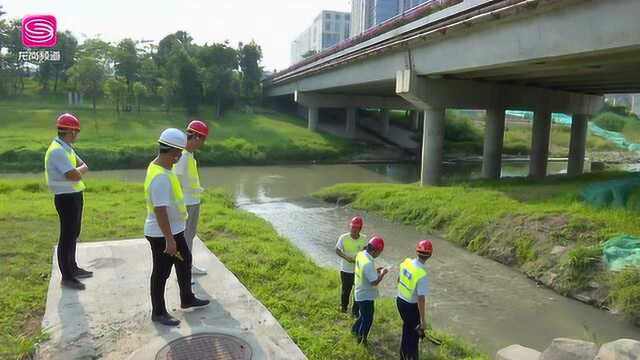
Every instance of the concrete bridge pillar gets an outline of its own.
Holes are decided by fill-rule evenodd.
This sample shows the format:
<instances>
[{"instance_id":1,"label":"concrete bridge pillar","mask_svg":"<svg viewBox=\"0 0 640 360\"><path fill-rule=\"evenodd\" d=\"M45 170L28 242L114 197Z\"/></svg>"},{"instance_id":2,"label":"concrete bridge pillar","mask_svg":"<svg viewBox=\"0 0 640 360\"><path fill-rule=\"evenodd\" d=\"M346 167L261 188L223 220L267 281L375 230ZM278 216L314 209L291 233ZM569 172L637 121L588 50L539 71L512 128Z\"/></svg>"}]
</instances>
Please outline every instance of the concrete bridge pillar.
<instances>
[{"instance_id":1,"label":"concrete bridge pillar","mask_svg":"<svg viewBox=\"0 0 640 360\"><path fill-rule=\"evenodd\" d=\"M310 107L312 106L308 107L308 129L314 131L316 131L318 126L319 116L319 108L317 107Z\"/></svg>"},{"instance_id":2,"label":"concrete bridge pillar","mask_svg":"<svg viewBox=\"0 0 640 360\"><path fill-rule=\"evenodd\" d=\"M445 108L431 108L424 111L424 126L422 152L422 160L421 181L422 185L435 185L439 184L442 171L442 163L444 140L445 118Z\"/></svg>"},{"instance_id":3,"label":"concrete bridge pillar","mask_svg":"<svg viewBox=\"0 0 640 360\"><path fill-rule=\"evenodd\" d=\"M421 112L417 110L413 110L415 111L411 111L412 120L412 124L411 128L414 130L419 130L420 126L421 114Z\"/></svg>"},{"instance_id":4,"label":"concrete bridge pillar","mask_svg":"<svg viewBox=\"0 0 640 360\"><path fill-rule=\"evenodd\" d=\"M382 109L382 121L381 134L386 137L389 133L390 125L390 111L386 109Z\"/></svg>"},{"instance_id":5,"label":"concrete bridge pillar","mask_svg":"<svg viewBox=\"0 0 640 360\"><path fill-rule=\"evenodd\" d=\"M484 141L482 177L488 179L499 179L501 175L501 163L504 138L505 120L505 109L501 107L487 109L486 119Z\"/></svg>"},{"instance_id":6,"label":"concrete bridge pillar","mask_svg":"<svg viewBox=\"0 0 640 360\"><path fill-rule=\"evenodd\" d=\"M538 179L542 179L546 176L549 151L549 146L551 123L551 112L548 110L539 110L534 112L534 116L532 134L532 141L530 158L529 175L531 178Z\"/></svg>"},{"instance_id":7,"label":"concrete bridge pillar","mask_svg":"<svg viewBox=\"0 0 640 360\"><path fill-rule=\"evenodd\" d=\"M582 174L584 170L584 161L586 146L588 123L588 115L578 114L574 114L572 121L571 132L568 167L567 174L570 176L574 176Z\"/></svg>"},{"instance_id":8,"label":"concrete bridge pillar","mask_svg":"<svg viewBox=\"0 0 640 360\"><path fill-rule=\"evenodd\" d=\"M357 116L357 110L359 110L355 107L348 107L346 110L346 126L345 130L347 135L350 137L355 137L356 130Z\"/></svg>"}]
</instances>

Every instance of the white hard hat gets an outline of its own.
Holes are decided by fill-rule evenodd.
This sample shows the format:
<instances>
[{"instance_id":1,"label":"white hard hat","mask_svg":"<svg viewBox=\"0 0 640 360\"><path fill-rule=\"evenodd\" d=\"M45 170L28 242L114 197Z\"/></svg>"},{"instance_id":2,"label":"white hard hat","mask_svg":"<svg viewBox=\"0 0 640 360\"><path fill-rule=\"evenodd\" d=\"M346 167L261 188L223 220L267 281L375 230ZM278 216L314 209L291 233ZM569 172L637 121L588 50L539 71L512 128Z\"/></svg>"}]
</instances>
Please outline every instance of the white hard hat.
<instances>
[{"instance_id":1,"label":"white hard hat","mask_svg":"<svg viewBox=\"0 0 640 360\"><path fill-rule=\"evenodd\" d=\"M163 131L160 136L158 140L159 143L175 148L182 149L186 148L187 142L187 137L185 133L178 129L174 128L168 128Z\"/></svg>"}]
</instances>

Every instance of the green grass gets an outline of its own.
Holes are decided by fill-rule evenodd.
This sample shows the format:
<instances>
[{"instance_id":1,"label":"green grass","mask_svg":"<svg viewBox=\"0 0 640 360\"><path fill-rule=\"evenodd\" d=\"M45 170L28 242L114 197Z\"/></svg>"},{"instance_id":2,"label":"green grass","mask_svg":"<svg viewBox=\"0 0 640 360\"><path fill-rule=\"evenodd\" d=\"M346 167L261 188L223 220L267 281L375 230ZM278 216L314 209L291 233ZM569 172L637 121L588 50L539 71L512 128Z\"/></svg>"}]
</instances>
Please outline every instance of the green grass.
<instances>
[{"instance_id":1,"label":"green grass","mask_svg":"<svg viewBox=\"0 0 640 360\"><path fill-rule=\"evenodd\" d=\"M618 113L607 111L608 112L603 112L597 115L594 119L595 124L604 129L611 131L621 132L624 135L626 140L631 143L640 143L640 121L637 116L631 115L625 115Z\"/></svg>"},{"instance_id":2,"label":"green grass","mask_svg":"<svg viewBox=\"0 0 640 360\"><path fill-rule=\"evenodd\" d=\"M228 195L220 191L207 191L204 196L199 235L240 280L271 312L310 359L396 359L401 323L392 299L379 300L376 304L376 317L370 340L370 350L366 350L357 345L349 333L351 319L339 312L339 278L337 272L319 267L286 239L279 236L267 222L250 213L237 209ZM49 277L52 251L57 239L58 221L52 202L52 197L39 182L0 180L0 230L3 234L0 253L0 358L26 357L33 352L35 344L46 336L40 329ZM85 210L82 236L83 242L141 237L145 209L141 185L119 182L91 181L85 194ZM424 346L423 359L489 359L456 337L434 331L434 336L445 341L442 347Z\"/></svg>"},{"instance_id":3,"label":"green grass","mask_svg":"<svg viewBox=\"0 0 640 360\"><path fill-rule=\"evenodd\" d=\"M220 120L212 120L212 111L207 111L200 116L212 126L210 137L200 153L199 161L204 165L267 164L304 161L335 161L353 154L355 150L349 143L333 136L315 133L306 129L304 121L279 113L268 111L259 111L255 113L229 112ZM108 169L143 168L156 153L156 140L162 130L167 127L185 128L188 120L181 112L168 113L157 111L122 113L118 115L109 109L99 108L95 114L86 108L75 112L81 120L83 128L77 146L79 154L93 170ZM54 121L63 108L20 106L14 102L0 102L0 162L3 166L0 172L41 171L44 153L55 134Z\"/></svg>"},{"instance_id":4,"label":"green grass","mask_svg":"<svg viewBox=\"0 0 640 360\"><path fill-rule=\"evenodd\" d=\"M414 225L424 230L445 230L447 239L468 249L506 264L518 267L530 277L540 279L546 274L556 274L558 281L551 286L562 294L569 294L579 290L590 281L601 280L603 273L600 266L601 242L619 234L640 235L640 224L637 212L623 209L595 209L579 201L579 191L592 182L621 177L623 173L588 174L574 179L554 177L538 182L525 179L516 179L499 181L476 181L452 182L440 187L421 187L417 185L370 184L341 184L320 191L314 195L330 202L340 198L351 203L354 208L379 212L390 220ZM639 320L638 312L626 311L640 304L640 297L635 296L631 305L614 301L613 305L619 307L632 319ZM612 292L623 292L631 286L621 282L609 282ZM556 246L566 246L568 251L558 256L551 255L551 250Z\"/></svg>"}]
</instances>

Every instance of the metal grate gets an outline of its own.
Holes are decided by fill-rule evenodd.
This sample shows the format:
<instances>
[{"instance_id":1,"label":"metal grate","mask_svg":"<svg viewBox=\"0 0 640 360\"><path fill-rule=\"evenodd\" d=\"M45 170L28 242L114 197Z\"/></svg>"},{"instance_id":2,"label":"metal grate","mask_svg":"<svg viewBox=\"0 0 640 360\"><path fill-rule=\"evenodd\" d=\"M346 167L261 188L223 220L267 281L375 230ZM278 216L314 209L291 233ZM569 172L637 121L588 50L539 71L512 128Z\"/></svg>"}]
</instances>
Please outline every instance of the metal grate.
<instances>
[{"instance_id":1,"label":"metal grate","mask_svg":"<svg viewBox=\"0 0 640 360\"><path fill-rule=\"evenodd\" d=\"M177 339L168 344L160 350L156 356L156 360L248 360L252 359L252 350L248 343L236 337L224 334L206 333L208 334L198 334Z\"/></svg>"}]
</instances>

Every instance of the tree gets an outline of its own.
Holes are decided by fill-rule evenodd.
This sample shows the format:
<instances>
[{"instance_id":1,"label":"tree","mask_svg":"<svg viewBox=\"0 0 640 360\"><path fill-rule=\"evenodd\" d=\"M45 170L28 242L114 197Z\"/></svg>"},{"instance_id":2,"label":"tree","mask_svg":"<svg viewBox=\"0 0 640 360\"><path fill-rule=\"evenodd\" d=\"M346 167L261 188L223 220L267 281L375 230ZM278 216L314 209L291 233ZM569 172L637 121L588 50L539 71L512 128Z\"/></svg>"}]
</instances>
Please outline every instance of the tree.
<instances>
[{"instance_id":1,"label":"tree","mask_svg":"<svg viewBox=\"0 0 640 360\"><path fill-rule=\"evenodd\" d=\"M160 81L160 85L158 88L158 94L162 97L166 112L169 112L171 109L171 104L176 92L177 85L174 81L170 79L166 79L162 78Z\"/></svg>"},{"instance_id":2,"label":"tree","mask_svg":"<svg viewBox=\"0 0 640 360\"><path fill-rule=\"evenodd\" d=\"M62 33L58 32L58 41L56 48L61 54L61 61L51 63L51 67L53 68L54 84L53 92L57 92L58 88L59 80L68 81L68 70L75 64L78 47L78 41L69 30Z\"/></svg>"},{"instance_id":3,"label":"tree","mask_svg":"<svg viewBox=\"0 0 640 360\"><path fill-rule=\"evenodd\" d=\"M216 106L216 117L221 117L224 111L224 107L235 100L237 93L230 90L233 88L234 82L237 78L235 74L238 67L238 53L225 42L220 44L206 45L199 49L198 57L203 67L204 94L206 99Z\"/></svg>"},{"instance_id":4,"label":"tree","mask_svg":"<svg viewBox=\"0 0 640 360\"><path fill-rule=\"evenodd\" d=\"M107 97L115 106L116 111L119 115L120 111L120 104L124 104L127 94L127 86L125 81L118 77L114 77L106 80L103 86L104 92Z\"/></svg>"},{"instance_id":5,"label":"tree","mask_svg":"<svg viewBox=\"0 0 640 360\"><path fill-rule=\"evenodd\" d=\"M201 98L201 84L199 70L194 60L183 49L179 49L171 56L168 67L172 70L172 78L174 79L176 87L176 93L186 110L187 114L192 115L197 114Z\"/></svg>"},{"instance_id":6,"label":"tree","mask_svg":"<svg viewBox=\"0 0 640 360\"><path fill-rule=\"evenodd\" d=\"M259 45L252 41L248 44L244 45L240 42L238 51L240 68L242 72L241 82L242 86L242 98L248 103L253 103L261 96L261 90L260 83L262 75L262 67L259 65L262 58L262 51Z\"/></svg>"},{"instance_id":7,"label":"tree","mask_svg":"<svg viewBox=\"0 0 640 360\"><path fill-rule=\"evenodd\" d=\"M140 82L135 82L132 87L133 93L136 100L137 107L139 113L141 110L141 99L147 96L148 92L147 87L146 89L145 85Z\"/></svg>"},{"instance_id":8,"label":"tree","mask_svg":"<svg viewBox=\"0 0 640 360\"><path fill-rule=\"evenodd\" d=\"M140 64L139 77L140 81L147 89L150 95L159 95L158 88L161 84L160 85L161 72L157 65L152 59L152 55L148 54L142 58Z\"/></svg>"},{"instance_id":9,"label":"tree","mask_svg":"<svg viewBox=\"0 0 640 360\"><path fill-rule=\"evenodd\" d=\"M133 82L138 79L138 73L140 66L140 60L138 57L138 53L135 42L128 38L121 41L114 50L115 72L117 76L123 77L126 81L128 91L131 93Z\"/></svg>"},{"instance_id":10,"label":"tree","mask_svg":"<svg viewBox=\"0 0 640 360\"><path fill-rule=\"evenodd\" d=\"M83 57L74 65L69 69L70 79L74 86L83 93L83 94L92 98L93 111L95 112L96 108L96 100L102 89L105 78L105 67L97 58L87 57Z\"/></svg>"}]
</instances>

